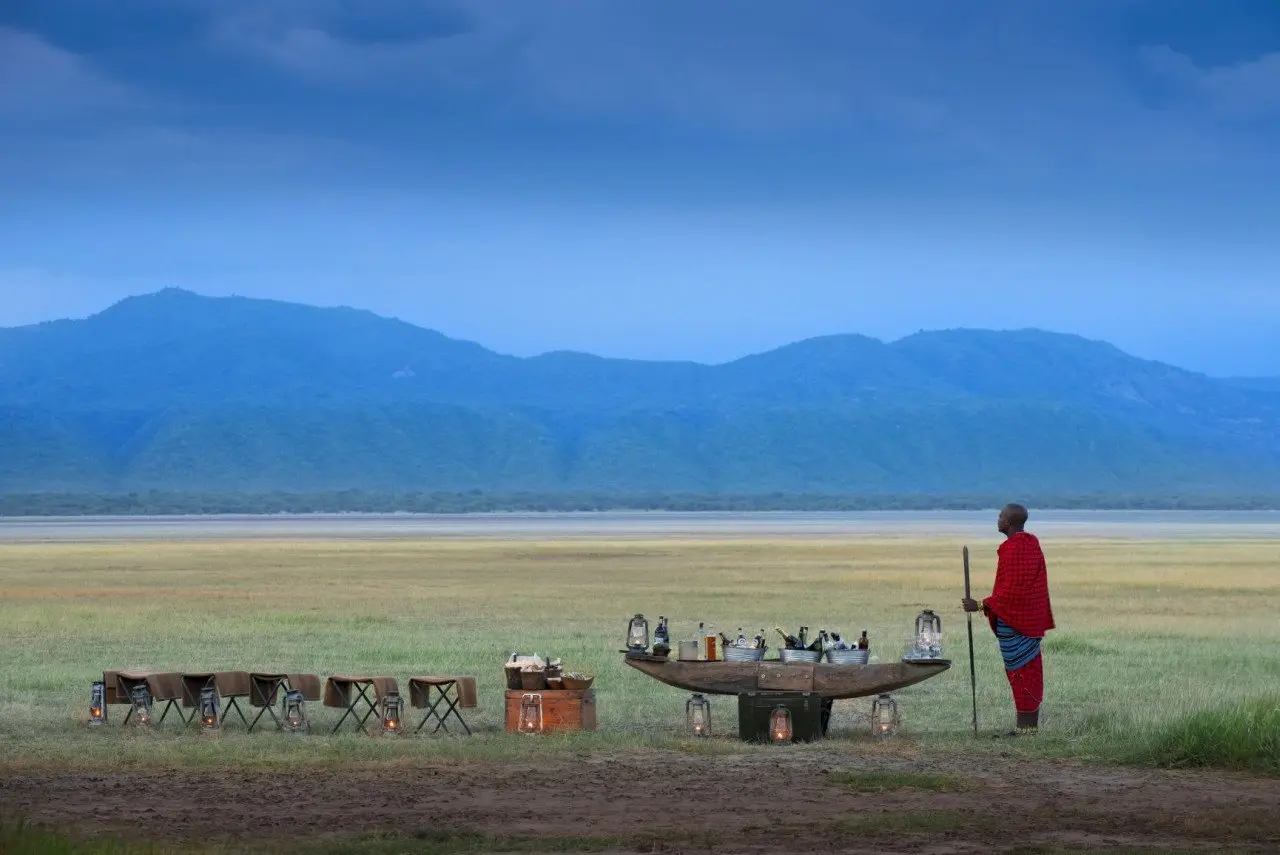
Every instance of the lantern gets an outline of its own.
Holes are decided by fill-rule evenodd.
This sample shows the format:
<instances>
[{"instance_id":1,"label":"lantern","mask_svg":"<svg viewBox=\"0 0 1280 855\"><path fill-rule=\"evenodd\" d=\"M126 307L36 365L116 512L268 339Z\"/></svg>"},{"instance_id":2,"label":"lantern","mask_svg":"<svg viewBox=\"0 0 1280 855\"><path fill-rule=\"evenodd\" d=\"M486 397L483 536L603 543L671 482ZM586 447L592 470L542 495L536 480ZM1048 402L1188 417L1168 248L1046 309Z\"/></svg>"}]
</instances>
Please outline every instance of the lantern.
<instances>
[{"instance_id":1,"label":"lantern","mask_svg":"<svg viewBox=\"0 0 1280 855\"><path fill-rule=\"evenodd\" d=\"M638 613L629 622L627 637L627 646L629 651L635 653L645 653L649 645L649 625L643 615Z\"/></svg>"},{"instance_id":2,"label":"lantern","mask_svg":"<svg viewBox=\"0 0 1280 855\"><path fill-rule=\"evenodd\" d=\"M771 714L769 728L771 742L776 745L789 744L792 740L793 731L790 711L785 706L778 706Z\"/></svg>"},{"instance_id":3,"label":"lantern","mask_svg":"<svg viewBox=\"0 0 1280 855\"><path fill-rule=\"evenodd\" d=\"M887 694L881 694L873 701L871 715L873 737L884 738L893 736L896 732L900 721L899 711L896 702Z\"/></svg>"},{"instance_id":4,"label":"lantern","mask_svg":"<svg viewBox=\"0 0 1280 855\"><path fill-rule=\"evenodd\" d=\"M940 617L931 610L925 610L916 618L916 645L921 655L936 658L941 656L942 626Z\"/></svg>"},{"instance_id":5,"label":"lantern","mask_svg":"<svg viewBox=\"0 0 1280 855\"><path fill-rule=\"evenodd\" d=\"M710 705L702 694L693 694L686 703L686 728L688 737L706 738L711 736Z\"/></svg>"},{"instance_id":6,"label":"lantern","mask_svg":"<svg viewBox=\"0 0 1280 855\"><path fill-rule=\"evenodd\" d=\"M284 712L282 720L283 729L293 734L310 733L310 726L305 712L303 692L294 690L286 693L284 697Z\"/></svg>"},{"instance_id":7,"label":"lantern","mask_svg":"<svg viewBox=\"0 0 1280 855\"><path fill-rule=\"evenodd\" d=\"M92 685L91 701L89 722L89 726L100 726L106 723L107 717L107 710L105 696L105 681L95 681Z\"/></svg>"},{"instance_id":8,"label":"lantern","mask_svg":"<svg viewBox=\"0 0 1280 855\"><path fill-rule=\"evenodd\" d=\"M149 728L152 722L151 712L152 706L152 699L148 688L144 683L133 687L130 692L132 708L131 712L134 718L135 727L143 728Z\"/></svg>"},{"instance_id":9,"label":"lantern","mask_svg":"<svg viewBox=\"0 0 1280 855\"><path fill-rule=\"evenodd\" d=\"M391 691L383 699L383 708L381 720L382 733L387 734L396 734L402 731L403 698L397 693Z\"/></svg>"},{"instance_id":10,"label":"lantern","mask_svg":"<svg viewBox=\"0 0 1280 855\"><path fill-rule=\"evenodd\" d=\"M217 731L219 724L219 697L213 687L206 687L201 690L200 703L200 725L203 733L209 733Z\"/></svg>"},{"instance_id":11,"label":"lantern","mask_svg":"<svg viewBox=\"0 0 1280 855\"><path fill-rule=\"evenodd\" d=\"M519 733L537 733L543 730L543 719L542 696L537 693L525 693L522 697L518 725Z\"/></svg>"}]
</instances>

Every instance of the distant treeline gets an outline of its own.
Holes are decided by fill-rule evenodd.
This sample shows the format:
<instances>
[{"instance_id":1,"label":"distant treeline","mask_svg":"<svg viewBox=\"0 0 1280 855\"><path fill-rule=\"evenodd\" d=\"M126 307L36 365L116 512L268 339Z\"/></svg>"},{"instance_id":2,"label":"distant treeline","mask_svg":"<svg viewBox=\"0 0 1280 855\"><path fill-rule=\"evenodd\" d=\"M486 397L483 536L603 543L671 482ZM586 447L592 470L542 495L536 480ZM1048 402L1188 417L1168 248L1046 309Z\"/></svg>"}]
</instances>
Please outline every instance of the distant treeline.
<instances>
[{"instance_id":1,"label":"distant treeline","mask_svg":"<svg viewBox=\"0 0 1280 855\"><path fill-rule=\"evenodd\" d=\"M0 516L168 515L354 513L424 513L443 514L528 512L677 511L683 512L770 511L980 510L998 507L1011 500L1042 509L1119 510L1280 510L1280 496L1167 496L1102 494L1069 496L1036 495L937 495L695 494L424 492L387 493L358 491L244 493L162 492L111 494L36 493L0 495Z\"/></svg>"}]
</instances>

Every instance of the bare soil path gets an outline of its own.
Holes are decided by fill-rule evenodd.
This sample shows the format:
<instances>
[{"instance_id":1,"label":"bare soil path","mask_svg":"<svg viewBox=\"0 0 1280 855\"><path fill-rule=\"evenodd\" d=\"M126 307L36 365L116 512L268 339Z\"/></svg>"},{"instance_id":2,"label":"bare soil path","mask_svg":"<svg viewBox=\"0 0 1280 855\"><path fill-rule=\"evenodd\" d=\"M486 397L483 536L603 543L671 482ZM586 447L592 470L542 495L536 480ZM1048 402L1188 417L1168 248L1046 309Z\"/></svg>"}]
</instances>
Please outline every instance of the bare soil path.
<instances>
[{"instance_id":1,"label":"bare soil path","mask_svg":"<svg viewBox=\"0 0 1280 855\"><path fill-rule=\"evenodd\" d=\"M104 834L155 841L199 841L285 849L302 840L321 847L372 833L397 834L440 852L452 835L468 839L467 851L483 851L486 841L552 851L557 839L592 838L622 851L718 852L1041 852L1109 849L1280 852L1280 780L1209 772L1174 772L988 758L974 760L799 749L713 756L637 751L607 756L559 757L537 764L440 761L292 772L227 771L0 772L0 811L82 834ZM882 791L854 792L837 778L874 772L931 772L951 776L952 785L937 790L903 787L890 776Z\"/></svg>"}]
</instances>

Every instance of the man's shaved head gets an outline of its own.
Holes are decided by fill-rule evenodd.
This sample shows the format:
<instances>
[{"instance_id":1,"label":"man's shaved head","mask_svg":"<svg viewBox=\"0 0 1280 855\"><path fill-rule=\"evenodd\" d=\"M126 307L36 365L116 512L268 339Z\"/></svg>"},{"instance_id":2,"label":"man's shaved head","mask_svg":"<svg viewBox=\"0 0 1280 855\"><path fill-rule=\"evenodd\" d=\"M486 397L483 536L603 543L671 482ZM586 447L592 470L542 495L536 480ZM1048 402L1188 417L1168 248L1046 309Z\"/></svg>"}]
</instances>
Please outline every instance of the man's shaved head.
<instances>
[{"instance_id":1,"label":"man's shaved head","mask_svg":"<svg viewBox=\"0 0 1280 855\"><path fill-rule=\"evenodd\" d=\"M1021 504L1009 503L1001 510L998 522L998 528L1000 532L1009 535L1023 530L1029 518L1029 514L1027 508Z\"/></svg>"}]
</instances>

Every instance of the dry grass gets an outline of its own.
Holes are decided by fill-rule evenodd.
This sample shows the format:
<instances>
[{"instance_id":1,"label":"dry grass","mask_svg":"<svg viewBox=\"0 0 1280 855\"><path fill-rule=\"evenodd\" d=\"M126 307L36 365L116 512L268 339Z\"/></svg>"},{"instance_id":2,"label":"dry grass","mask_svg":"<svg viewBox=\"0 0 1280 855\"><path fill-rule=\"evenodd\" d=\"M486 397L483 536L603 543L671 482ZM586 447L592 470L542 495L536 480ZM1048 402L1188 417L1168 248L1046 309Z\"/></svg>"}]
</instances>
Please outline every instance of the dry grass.
<instances>
[{"instance_id":1,"label":"dry grass","mask_svg":"<svg viewBox=\"0 0 1280 855\"><path fill-rule=\"evenodd\" d=\"M549 748L501 734L501 662L513 649L561 656L571 668L598 674L600 732L552 741L564 751L677 743L685 695L622 666L618 653L629 614L669 615L677 635L689 634L701 619L726 632L798 625L868 632L880 661L895 661L921 607L943 614L953 671L900 693L908 737L941 749L968 739L969 693L958 542L894 539L858 540L547 542L215 542L5 546L0 557L0 746L5 766L288 764L360 759L387 763L404 756L505 757ZM1047 543L1058 629L1046 646L1048 690L1041 737L1011 750L1107 759L1129 740L1123 729L1148 730L1188 713L1257 695L1280 678L1280 544L1273 542L1072 540ZM93 733L83 727L90 683L105 668L306 670L321 673L473 673L480 681L482 710L472 717L481 734L475 740L427 739L391 744L354 736L293 742L268 731L247 737L230 731L211 741L167 727L146 741L122 735L115 725ZM1007 727L1012 716L1007 687L990 633L977 621L980 719L986 728ZM995 541L973 545L975 591L990 590ZM858 735L866 702L837 703L834 731ZM713 701L721 731L731 730L732 702Z\"/></svg>"}]
</instances>

